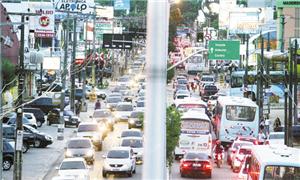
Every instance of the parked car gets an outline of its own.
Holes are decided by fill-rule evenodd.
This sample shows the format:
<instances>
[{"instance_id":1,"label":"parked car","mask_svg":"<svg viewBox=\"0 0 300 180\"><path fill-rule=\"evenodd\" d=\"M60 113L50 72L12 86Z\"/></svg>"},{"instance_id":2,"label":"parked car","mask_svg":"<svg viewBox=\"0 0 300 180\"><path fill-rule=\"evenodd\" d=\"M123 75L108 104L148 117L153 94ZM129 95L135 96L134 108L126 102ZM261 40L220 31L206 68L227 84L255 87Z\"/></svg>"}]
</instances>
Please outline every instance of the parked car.
<instances>
[{"instance_id":1,"label":"parked car","mask_svg":"<svg viewBox=\"0 0 300 180\"><path fill-rule=\"evenodd\" d=\"M26 121L27 124L29 124L35 128L37 128L36 119L33 113L23 113L23 117L24 121ZM11 119L15 119L17 117L17 113L15 112L11 112L7 114L3 117L2 121L5 123L14 124L13 120Z\"/></svg>"},{"instance_id":2,"label":"parked car","mask_svg":"<svg viewBox=\"0 0 300 180\"><path fill-rule=\"evenodd\" d=\"M22 120L23 126L25 124L30 126L36 129L37 129L37 124L29 121L28 118L27 118L23 116ZM15 125L16 123L16 117L11 117L7 122L8 125Z\"/></svg>"},{"instance_id":3,"label":"parked car","mask_svg":"<svg viewBox=\"0 0 300 180\"><path fill-rule=\"evenodd\" d=\"M35 115L36 121L38 127L41 127L42 125L45 121L45 113L39 108L23 108L23 112L33 113Z\"/></svg>"},{"instance_id":4,"label":"parked car","mask_svg":"<svg viewBox=\"0 0 300 180\"><path fill-rule=\"evenodd\" d=\"M83 157L88 164L93 164L95 160L95 153L91 139L87 138L75 137L77 138L71 138L70 141L69 139L65 148L65 158L82 157Z\"/></svg>"},{"instance_id":5,"label":"parked car","mask_svg":"<svg viewBox=\"0 0 300 180\"><path fill-rule=\"evenodd\" d=\"M101 129L97 123L98 122L81 122L78 127L77 132L77 137L87 137L91 139L93 143L93 144L99 151L102 150L102 142L104 138L103 132L104 134L105 129Z\"/></svg>"},{"instance_id":6,"label":"parked car","mask_svg":"<svg viewBox=\"0 0 300 180\"><path fill-rule=\"evenodd\" d=\"M52 98L48 97L40 97L27 104L25 104L25 107L35 108L39 108L46 114L48 114L48 112L55 108L59 108L60 105L58 104L53 104L53 102Z\"/></svg>"},{"instance_id":7,"label":"parked car","mask_svg":"<svg viewBox=\"0 0 300 180\"><path fill-rule=\"evenodd\" d=\"M104 160L102 171L102 175L105 179L107 176L107 174L127 174L131 178L132 174L136 172L136 162L135 157L133 151L130 147L114 147L105 155L103 156Z\"/></svg>"},{"instance_id":8,"label":"parked car","mask_svg":"<svg viewBox=\"0 0 300 180\"><path fill-rule=\"evenodd\" d=\"M34 145L34 139L35 141L34 135L25 131L24 133L23 131L23 141L22 152L25 153L28 151L31 145ZM16 131L15 126L3 124L3 138L10 140L11 140L15 141L16 137L15 135Z\"/></svg>"},{"instance_id":9,"label":"parked car","mask_svg":"<svg viewBox=\"0 0 300 180\"><path fill-rule=\"evenodd\" d=\"M43 133L42 133L35 129L30 126L26 125L23 125L24 131L25 132L30 134L34 136L34 147L40 148L44 148L53 143L53 139L50 135Z\"/></svg>"},{"instance_id":10,"label":"parked car","mask_svg":"<svg viewBox=\"0 0 300 180\"><path fill-rule=\"evenodd\" d=\"M9 140L3 139L3 149L2 156L3 160L2 165L3 170L6 171L10 170L14 162L14 143L11 143Z\"/></svg>"},{"instance_id":11,"label":"parked car","mask_svg":"<svg viewBox=\"0 0 300 180\"><path fill-rule=\"evenodd\" d=\"M73 179L88 180L90 180L89 173L89 168L86 163L84 159L79 157L75 157L77 158L70 158L64 159L58 168L58 175L61 176L66 176L73 177Z\"/></svg>"},{"instance_id":12,"label":"parked car","mask_svg":"<svg viewBox=\"0 0 300 180\"><path fill-rule=\"evenodd\" d=\"M64 110L63 114L64 118L65 127L70 126L74 126L78 127L81 121L79 117L78 117L70 110ZM53 108L48 114L47 120L48 124L48 125L55 124L59 124L60 122L60 109L56 108Z\"/></svg>"},{"instance_id":13,"label":"parked car","mask_svg":"<svg viewBox=\"0 0 300 180\"><path fill-rule=\"evenodd\" d=\"M181 160L180 163L180 171L181 177L183 177L193 175L197 175L202 177L204 176L210 178L211 178L212 172L212 164L211 160L208 155L204 153L192 152L187 152Z\"/></svg>"},{"instance_id":14,"label":"parked car","mask_svg":"<svg viewBox=\"0 0 300 180\"><path fill-rule=\"evenodd\" d=\"M128 129L135 128L141 128L143 127L143 123L141 117L142 119L143 113L144 112L137 111L133 111L130 116L128 122Z\"/></svg>"}]
</instances>

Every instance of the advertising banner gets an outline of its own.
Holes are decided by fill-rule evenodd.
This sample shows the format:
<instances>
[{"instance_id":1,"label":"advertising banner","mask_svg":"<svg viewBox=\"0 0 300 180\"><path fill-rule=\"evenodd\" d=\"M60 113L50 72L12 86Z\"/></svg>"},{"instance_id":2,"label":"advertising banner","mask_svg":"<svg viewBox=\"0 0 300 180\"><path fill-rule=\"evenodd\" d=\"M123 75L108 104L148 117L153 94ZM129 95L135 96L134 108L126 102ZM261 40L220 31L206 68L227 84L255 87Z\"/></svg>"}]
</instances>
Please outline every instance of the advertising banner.
<instances>
[{"instance_id":1,"label":"advertising banner","mask_svg":"<svg viewBox=\"0 0 300 180\"><path fill-rule=\"evenodd\" d=\"M97 39L101 39L103 38L103 34L105 33L110 34L108 33L113 33L113 21L111 20L106 20L102 19L98 21L97 20L95 25L96 31L96 37Z\"/></svg>"},{"instance_id":2,"label":"advertising banner","mask_svg":"<svg viewBox=\"0 0 300 180\"><path fill-rule=\"evenodd\" d=\"M229 23L229 28L230 34L235 34L242 33L249 34L254 33L258 33L259 29L260 22L259 19L259 13L257 12L230 12Z\"/></svg>"},{"instance_id":3,"label":"advertising banner","mask_svg":"<svg viewBox=\"0 0 300 180\"><path fill-rule=\"evenodd\" d=\"M54 6L57 11L55 14L55 19L63 19L68 15L64 12L60 12L63 11L80 12L84 14L94 13L92 12L95 11L91 7L95 6L94 0L54 0Z\"/></svg>"}]
</instances>

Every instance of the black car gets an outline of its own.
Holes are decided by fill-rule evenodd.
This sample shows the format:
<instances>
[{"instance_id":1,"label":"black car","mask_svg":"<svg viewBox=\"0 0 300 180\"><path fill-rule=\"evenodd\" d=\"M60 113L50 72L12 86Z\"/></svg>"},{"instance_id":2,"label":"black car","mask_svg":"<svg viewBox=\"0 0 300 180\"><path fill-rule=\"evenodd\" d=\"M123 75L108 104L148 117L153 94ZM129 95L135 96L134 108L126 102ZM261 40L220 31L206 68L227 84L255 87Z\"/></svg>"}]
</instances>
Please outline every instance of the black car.
<instances>
[{"instance_id":1,"label":"black car","mask_svg":"<svg viewBox=\"0 0 300 180\"><path fill-rule=\"evenodd\" d=\"M53 143L53 138L50 136L44 133L42 133L35 129L30 126L26 125L24 125L23 128L24 128L24 132L31 134L33 137L34 135L34 147L43 148L44 148Z\"/></svg>"},{"instance_id":2,"label":"black car","mask_svg":"<svg viewBox=\"0 0 300 180\"><path fill-rule=\"evenodd\" d=\"M10 170L13 164L14 160L14 143L8 140L4 139L3 140L3 152L2 156L3 160L2 166L4 171L6 171Z\"/></svg>"},{"instance_id":3,"label":"black car","mask_svg":"<svg viewBox=\"0 0 300 180\"><path fill-rule=\"evenodd\" d=\"M48 97L40 97L36 99L35 99L31 102L25 105L25 107L35 108L39 108L46 114L54 108L59 108L60 104L53 104L53 102L52 98Z\"/></svg>"},{"instance_id":4,"label":"black car","mask_svg":"<svg viewBox=\"0 0 300 180\"><path fill-rule=\"evenodd\" d=\"M23 112L33 113L36 118L37 122L37 126L39 127L43 126L42 125L45 121L45 117L44 117L45 115L43 111L39 108L23 108Z\"/></svg>"},{"instance_id":5,"label":"black car","mask_svg":"<svg viewBox=\"0 0 300 180\"><path fill-rule=\"evenodd\" d=\"M79 117L75 116L75 114L70 110L64 110L63 114L64 118L65 126L74 126L78 127L80 121ZM55 124L59 124L60 122L60 109L54 108L56 109L51 110L48 114L48 119L47 117L48 125Z\"/></svg>"},{"instance_id":6,"label":"black car","mask_svg":"<svg viewBox=\"0 0 300 180\"><path fill-rule=\"evenodd\" d=\"M26 153L29 149L31 145L34 145L34 135L30 134L32 133L23 132L23 145L22 149L23 153ZM14 126L3 124L3 138L14 140L16 139L15 133L16 131Z\"/></svg>"}]
</instances>

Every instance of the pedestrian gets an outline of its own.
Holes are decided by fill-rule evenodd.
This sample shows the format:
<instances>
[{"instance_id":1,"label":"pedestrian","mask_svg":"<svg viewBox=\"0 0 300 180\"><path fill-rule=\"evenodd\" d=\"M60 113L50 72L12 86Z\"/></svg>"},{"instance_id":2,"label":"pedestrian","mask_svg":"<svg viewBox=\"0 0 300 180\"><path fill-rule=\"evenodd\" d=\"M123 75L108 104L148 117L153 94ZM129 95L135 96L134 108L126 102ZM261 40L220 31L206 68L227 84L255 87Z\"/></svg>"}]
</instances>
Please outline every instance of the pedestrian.
<instances>
[{"instance_id":1,"label":"pedestrian","mask_svg":"<svg viewBox=\"0 0 300 180\"><path fill-rule=\"evenodd\" d=\"M265 130L266 134L269 134L269 130L270 120L269 119L265 119Z\"/></svg>"},{"instance_id":2,"label":"pedestrian","mask_svg":"<svg viewBox=\"0 0 300 180\"><path fill-rule=\"evenodd\" d=\"M265 126L265 121L263 117L260 122L260 127L259 125L260 129L261 130L263 131Z\"/></svg>"},{"instance_id":3,"label":"pedestrian","mask_svg":"<svg viewBox=\"0 0 300 180\"><path fill-rule=\"evenodd\" d=\"M101 109L101 103L99 99L98 99L96 103L95 104L95 111L97 109Z\"/></svg>"},{"instance_id":4,"label":"pedestrian","mask_svg":"<svg viewBox=\"0 0 300 180\"><path fill-rule=\"evenodd\" d=\"M277 117L274 122L273 126L273 130L276 132L280 130L279 129L281 126L281 122L279 117Z\"/></svg>"},{"instance_id":5,"label":"pedestrian","mask_svg":"<svg viewBox=\"0 0 300 180\"><path fill-rule=\"evenodd\" d=\"M79 116L81 108L81 102L82 101L78 100L75 105L75 112L76 116Z\"/></svg>"}]
</instances>

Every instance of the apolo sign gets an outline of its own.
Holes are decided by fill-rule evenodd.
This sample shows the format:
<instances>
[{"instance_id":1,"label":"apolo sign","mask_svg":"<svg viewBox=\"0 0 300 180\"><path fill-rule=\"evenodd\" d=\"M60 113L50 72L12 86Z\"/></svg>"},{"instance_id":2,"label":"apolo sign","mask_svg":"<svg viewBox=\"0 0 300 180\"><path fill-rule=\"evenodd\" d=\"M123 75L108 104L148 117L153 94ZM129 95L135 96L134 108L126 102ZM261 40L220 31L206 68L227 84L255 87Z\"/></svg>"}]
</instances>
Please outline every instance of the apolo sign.
<instances>
[{"instance_id":1,"label":"apolo sign","mask_svg":"<svg viewBox=\"0 0 300 180\"><path fill-rule=\"evenodd\" d=\"M277 8L300 8L300 1L298 0L276 0L276 4Z\"/></svg>"},{"instance_id":2,"label":"apolo sign","mask_svg":"<svg viewBox=\"0 0 300 180\"><path fill-rule=\"evenodd\" d=\"M94 6L94 1L92 0L56 0L55 5L55 7L57 10L66 11L80 12L87 13L92 12L92 8L91 10L90 6Z\"/></svg>"}]
</instances>

